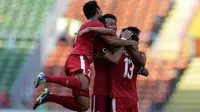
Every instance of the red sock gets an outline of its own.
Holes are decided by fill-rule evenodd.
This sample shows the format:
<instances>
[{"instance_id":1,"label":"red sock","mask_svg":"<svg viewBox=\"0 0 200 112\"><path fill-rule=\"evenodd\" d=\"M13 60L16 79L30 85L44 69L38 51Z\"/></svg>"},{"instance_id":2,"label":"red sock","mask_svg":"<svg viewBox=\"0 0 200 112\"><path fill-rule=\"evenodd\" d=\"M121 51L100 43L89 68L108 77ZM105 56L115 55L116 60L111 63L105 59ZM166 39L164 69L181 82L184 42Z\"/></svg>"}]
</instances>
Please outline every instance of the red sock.
<instances>
[{"instance_id":1,"label":"red sock","mask_svg":"<svg viewBox=\"0 0 200 112\"><path fill-rule=\"evenodd\" d=\"M81 82L77 79L73 77L65 76L46 76L46 82L49 83L55 83L63 86L66 87L79 91L82 90L82 86Z\"/></svg>"},{"instance_id":2,"label":"red sock","mask_svg":"<svg viewBox=\"0 0 200 112\"><path fill-rule=\"evenodd\" d=\"M68 109L75 111L81 111L81 107L76 101L74 97L66 96L62 96L52 94L48 95L48 96L46 100L46 102L53 102L59 104Z\"/></svg>"}]
</instances>

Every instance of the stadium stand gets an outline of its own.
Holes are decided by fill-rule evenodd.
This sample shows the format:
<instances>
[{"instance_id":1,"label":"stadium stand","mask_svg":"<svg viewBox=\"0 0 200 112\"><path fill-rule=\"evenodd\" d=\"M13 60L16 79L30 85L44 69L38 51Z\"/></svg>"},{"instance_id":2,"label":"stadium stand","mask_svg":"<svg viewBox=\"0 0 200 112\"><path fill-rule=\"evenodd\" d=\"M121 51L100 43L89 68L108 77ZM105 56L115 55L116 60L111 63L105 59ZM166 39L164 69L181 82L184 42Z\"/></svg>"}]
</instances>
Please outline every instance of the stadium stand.
<instances>
[{"instance_id":1,"label":"stadium stand","mask_svg":"<svg viewBox=\"0 0 200 112\"><path fill-rule=\"evenodd\" d=\"M192 58L190 63L188 67L183 73L179 80L181 80L177 83L176 88L176 90L172 94L169 100L165 106L163 107L164 112L185 112L190 111L195 112L199 111L199 104L198 95L200 90L197 88L200 83L199 82L200 77L198 75L200 72L198 68L200 60L199 58ZM198 39L200 37L200 33L196 30L199 28L198 22L199 23L200 12L200 8L198 5L195 9L194 15L188 29L186 31L187 34L185 35L189 35L188 39L187 36L184 41L184 43L186 47L183 47L182 52L186 50L185 55L188 56L188 54L192 55L190 56L195 56L195 54L190 51L196 50L196 55L198 57L199 50ZM194 8L198 1L192 1L194 2L189 5L195 5L193 6ZM192 46L191 42L193 42L190 40L194 40L197 41L192 43L194 43ZM178 63L179 67L180 67L184 64ZM190 9L188 8L189 9L184 9L186 10ZM191 52L192 53L189 53L189 51ZM196 48L195 47L196 44Z\"/></svg>"},{"instance_id":2,"label":"stadium stand","mask_svg":"<svg viewBox=\"0 0 200 112\"><path fill-rule=\"evenodd\" d=\"M192 112L199 111L200 107L199 106L200 102L199 99L200 89L198 88L200 84L199 80L200 78L199 74L200 72L199 68L200 64L200 58L193 58L191 61L190 65L189 65L187 70L184 72L182 77L181 78L180 82L178 82L177 88L175 92L170 99L168 104L164 107L164 111L167 112L187 112L191 111Z\"/></svg>"},{"instance_id":3,"label":"stadium stand","mask_svg":"<svg viewBox=\"0 0 200 112\"><path fill-rule=\"evenodd\" d=\"M170 2L169 0L158 1L152 0L147 1L143 0L138 1L136 0L130 0L126 1L122 0L97 0L98 3L102 9L103 13L111 13L115 14L118 18L118 30L119 30L127 26L128 25L136 26L140 28L141 30L145 32L149 32L152 30L153 24L153 16L157 15L158 16L166 16L167 12L169 8ZM73 0L69 6L68 10L65 15L68 18L78 19L82 21L86 21L86 20L82 11L82 7L85 2L86 1ZM161 6L160 5L162 6L159 11L155 9L158 9L156 8ZM76 4L76 6L73 5Z\"/></svg>"},{"instance_id":4,"label":"stadium stand","mask_svg":"<svg viewBox=\"0 0 200 112\"><path fill-rule=\"evenodd\" d=\"M5 1L1 1L0 10L0 29L1 27L0 36L0 68L0 90L2 89L6 89L9 91L12 86L13 82L18 75L21 66L26 58L34 47L36 41L42 24L47 13L54 0L17 0L19 1L13 0L3 0Z\"/></svg>"},{"instance_id":5,"label":"stadium stand","mask_svg":"<svg viewBox=\"0 0 200 112\"><path fill-rule=\"evenodd\" d=\"M155 95L155 98L154 107L152 111L156 108L161 110L168 99L170 99L171 94L173 94L176 84L180 79L184 70L188 67L189 57L190 46L191 46L185 32L187 29L193 17L196 10L197 5L196 4L197 1L192 1L194 2L187 3L187 1L182 1L180 2L179 0L174 4L172 12L171 10L169 14L170 15L166 18L166 22L163 25L162 29L160 31L158 36L160 37L155 43L153 47L154 51L157 51L159 57L163 57L164 60L172 64L168 66L167 68L165 63L164 66L164 73L160 72L165 78L162 82L164 84L161 88L161 92L159 89ZM183 12L188 10L192 11L189 13L187 15ZM162 80L162 78L158 78L160 79Z\"/></svg>"}]
</instances>

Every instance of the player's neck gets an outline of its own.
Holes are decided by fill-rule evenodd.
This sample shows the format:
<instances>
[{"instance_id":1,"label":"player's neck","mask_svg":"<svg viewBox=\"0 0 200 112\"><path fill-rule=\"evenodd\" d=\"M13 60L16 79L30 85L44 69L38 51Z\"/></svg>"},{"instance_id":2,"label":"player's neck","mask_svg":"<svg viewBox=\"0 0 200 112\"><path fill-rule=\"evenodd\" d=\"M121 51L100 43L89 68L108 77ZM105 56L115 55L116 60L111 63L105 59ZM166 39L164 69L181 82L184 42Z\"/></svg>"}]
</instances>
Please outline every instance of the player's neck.
<instances>
[{"instance_id":1,"label":"player's neck","mask_svg":"<svg viewBox=\"0 0 200 112\"><path fill-rule=\"evenodd\" d=\"M93 20L98 20L98 17L96 16L89 18L88 21Z\"/></svg>"}]
</instances>

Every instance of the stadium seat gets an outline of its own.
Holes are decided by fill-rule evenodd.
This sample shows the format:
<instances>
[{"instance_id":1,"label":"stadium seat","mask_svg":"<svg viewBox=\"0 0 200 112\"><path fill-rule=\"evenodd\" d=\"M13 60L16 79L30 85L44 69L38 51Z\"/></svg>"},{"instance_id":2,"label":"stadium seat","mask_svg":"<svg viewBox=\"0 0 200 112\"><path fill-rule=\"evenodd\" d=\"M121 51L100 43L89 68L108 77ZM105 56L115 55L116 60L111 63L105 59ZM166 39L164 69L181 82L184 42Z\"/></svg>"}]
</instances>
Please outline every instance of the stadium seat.
<instances>
[{"instance_id":1,"label":"stadium seat","mask_svg":"<svg viewBox=\"0 0 200 112\"><path fill-rule=\"evenodd\" d=\"M0 18L2 18L0 21L0 29L1 27L0 36L0 67L1 79L0 77L1 86L3 83L6 89L7 87L9 91L12 86L13 82L19 74L18 75L21 66L22 66L24 61L33 48L38 37L37 34L39 33L41 25L42 25L44 21L44 17L45 17L54 0L18 0L19 1L11 0L7 0L3 2L1 2L0 13Z\"/></svg>"},{"instance_id":2,"label":"stadium seat","mask_svg":"<svg viewBox=\"0 0 200 112\"><path fill-rule=\"evenodd\" d=\"M20 66L25 58L26 54L25 53L21 53L14 50L11 50L1 49L0 54L3 54L0 59L1 63L1 75L0 82L5 85L5 87L9 90L11 87L13 82L16 78L18 74L20 67Z\"/></svg>"},{"instance_id":3,"label":"stadium seat","mask_svg":"<svg viewBox=\"0 0 200 112\"><path fill-rule=\"evenodd\" d=\"M182 76L180 82L178 82L177 88L175 92L173 93L171 98L170 99L168 104L164 107L164 111L167 112L172 111L170 112L181 111L190 111L194 112L199 110L200 101L197 99L199 99L200 89L198 88L200 84L199 81L200 77L199 76L200 71L199 68L200 64L200 60L199 58L196 58L192 59L190 64L189 65L188 69L183 73L183 78Z\"/></svg>"}]
</instances>

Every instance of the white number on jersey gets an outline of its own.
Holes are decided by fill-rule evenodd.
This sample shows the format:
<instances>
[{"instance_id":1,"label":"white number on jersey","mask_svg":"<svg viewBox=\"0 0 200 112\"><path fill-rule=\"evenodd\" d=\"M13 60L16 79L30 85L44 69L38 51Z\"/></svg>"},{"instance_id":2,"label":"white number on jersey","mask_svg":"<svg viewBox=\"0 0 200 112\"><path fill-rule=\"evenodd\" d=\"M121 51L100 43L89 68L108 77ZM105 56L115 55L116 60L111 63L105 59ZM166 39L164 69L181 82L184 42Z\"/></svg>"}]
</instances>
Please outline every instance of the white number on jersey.
<instances>
[{"instance_id":1,"label":"white number on jersey","mask_svg":"<svg viewBox=\"0 0 200 112\"><path fill-rule=\"evenodd\" d=\"M134 67L134 65L131 59L127 58L125 58L124 61L125 62L125 66L124 77L127 77L128 79L132 79ZM131 64L131 65L130 69L129 66L127 65Z\"/></svg>"}]
</instances>

